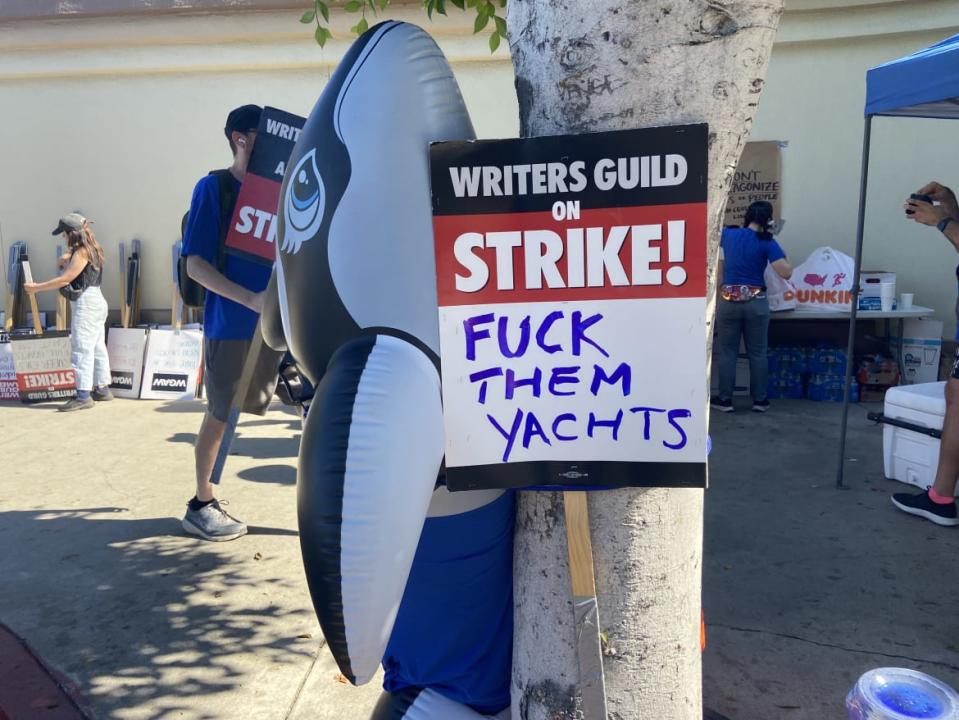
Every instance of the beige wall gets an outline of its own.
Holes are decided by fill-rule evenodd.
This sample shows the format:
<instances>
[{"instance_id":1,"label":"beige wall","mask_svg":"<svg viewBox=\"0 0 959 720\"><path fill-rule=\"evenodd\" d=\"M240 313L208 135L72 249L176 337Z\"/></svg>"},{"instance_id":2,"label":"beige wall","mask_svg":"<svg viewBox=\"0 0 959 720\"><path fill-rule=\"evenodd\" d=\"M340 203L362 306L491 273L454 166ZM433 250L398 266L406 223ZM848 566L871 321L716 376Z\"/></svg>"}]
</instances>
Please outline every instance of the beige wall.
<instances>
[{"instance_id":1,"label":"beige wall","mask_svg":"<svg viewBox=\"0 0 959 720\"><path fill-rule=\"evenodd\" d=\"M12 21L0 24L0 187L0 236L6 249L12 241L27 240L35 277L44 279L53 273L56 241L49 234L61 214L77 208L96 221L95 230L111 261L103 289L112 308L119 305L118 242L141 238L144 250L143 308L169 308L172 288L170 250L197 179L211 169L228 165L231 155L222 131L227 110L247 102L271 105L306 116L350 39L344 22L338 40L322 50L314 44L310 30L297 22L301 13L288 11ZM473 38L470 25L448 21L430 26L453 63L478 134L487 137L516 136L518 123L508 54L490 56L485 38ZM424 25L427 21L415 8L404 16ZM41 295L41 308L52 309L54 294Z\"/></svg>"},{"instance_id":2,"label":"beige wall","mask_svg":"<svg viewBox=\"0 0 959 720\"><path fill-rule=\"evenodd\" d=\"M0 233L5 247L14 240L28 240L38 277L53 273L54 242L48 234L59 214L77 207L97 220L97 233L114 262L118 242L140 236L145 246L144 307L167 308L170 295L169 250L197 177L229 162L229 152L221 131L227 109L251 101L307 114L349 41L346 22L339 22L338 40L320 51L292 9L219 13L164 13L37 20L0 18ZM789 140L784 159L784 214L788 221L782 240L793 259L802 259L815 247L826 244L853 254L858 193L865 69L959 32L959 4L953 0L789 0L751 139ZM865 265L900 272L902 289L915 292L917 302L935 307L942 319L951 320L955 293L952 270L959 257L934 230L917 228L901 219L900 199L932 176L959 187L959 121L879 119L875 123ZM465 15L429 24L416 7L393 13L429 27L451 59L480 137L516 136L517 114L509 57L502 51L490 58L484 38L473 38ZM114 270L104 287L112 307L119 303L118 276ZM42 305L52 308L52 295Z\"/></svg>"}]
</instances>

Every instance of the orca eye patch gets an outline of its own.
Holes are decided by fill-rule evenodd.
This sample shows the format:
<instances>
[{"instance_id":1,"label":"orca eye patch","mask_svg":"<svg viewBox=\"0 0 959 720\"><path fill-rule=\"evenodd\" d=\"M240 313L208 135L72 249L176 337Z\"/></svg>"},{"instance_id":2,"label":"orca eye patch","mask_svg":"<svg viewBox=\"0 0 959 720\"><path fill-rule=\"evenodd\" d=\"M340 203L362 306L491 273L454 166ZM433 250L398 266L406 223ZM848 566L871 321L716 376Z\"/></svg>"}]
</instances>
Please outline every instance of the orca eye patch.
<instances>
[{"instance_id":1,"label":"orca eye patch","mask_svg":"<svg viewBox=\"0 0 959 720\"><path fill-rule=\"evenodd\" d=\"M284 234L281 251L296 254L304 242L308 241L316 234L322 222L325 202L325 194L323 182L316 164L316 152L315 148L300 159L293 169L284 200Z\"/></svg>"}]
</instances>

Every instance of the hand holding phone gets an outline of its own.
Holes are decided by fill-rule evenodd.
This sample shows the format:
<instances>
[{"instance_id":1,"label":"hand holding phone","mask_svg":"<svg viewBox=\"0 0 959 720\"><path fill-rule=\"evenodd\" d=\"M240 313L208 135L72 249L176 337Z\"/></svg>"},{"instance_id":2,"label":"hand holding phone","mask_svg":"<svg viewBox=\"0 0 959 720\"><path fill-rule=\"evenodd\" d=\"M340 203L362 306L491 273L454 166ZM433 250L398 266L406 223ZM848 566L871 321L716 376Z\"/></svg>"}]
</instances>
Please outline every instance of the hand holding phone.
<instances>
[{"instance_id":1,"label":"hand holding phone","mask_svg":"<svg viewBox=\"0 0 959 720\"><path fill-rule=\"evenodd\" d=\"M909 196L911 201L917 201L932 204L934 200L929 195L913 193ZM907 215L912 215L915 211L912 209L907 207L905 211Z\"/></svg>"}]
</instances>

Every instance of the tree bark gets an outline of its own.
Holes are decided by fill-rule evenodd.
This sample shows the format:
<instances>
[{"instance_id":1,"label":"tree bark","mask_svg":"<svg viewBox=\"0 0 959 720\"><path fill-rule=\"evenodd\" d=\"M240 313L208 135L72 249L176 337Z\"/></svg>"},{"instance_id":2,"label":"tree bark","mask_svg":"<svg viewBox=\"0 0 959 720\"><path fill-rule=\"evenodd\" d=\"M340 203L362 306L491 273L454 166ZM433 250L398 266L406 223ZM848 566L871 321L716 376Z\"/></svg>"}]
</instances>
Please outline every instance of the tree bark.
<instances>
[{"instance_id":1,"label":"tree bark","mask_svg":"<svg viewBox=\"0 0 959 720\"><path fill-rule=\"evenodd\" d=\"M705 122L709 123L709 259L714 269L726 195L757 106L784 0L509 0L507 21L520 111L521 134L525 137ZM601 627L609 640L605 660L609 719L698 720L702 718L700 638L703 491L698 490L634 489L592 493L589 499ZM514 552L515 631L512 710L514 720L558 720L581 717L562 495L551 493L521 493ZM714 280L710 272L708 318L714 311Z\"/></svg>"}]
</instances>

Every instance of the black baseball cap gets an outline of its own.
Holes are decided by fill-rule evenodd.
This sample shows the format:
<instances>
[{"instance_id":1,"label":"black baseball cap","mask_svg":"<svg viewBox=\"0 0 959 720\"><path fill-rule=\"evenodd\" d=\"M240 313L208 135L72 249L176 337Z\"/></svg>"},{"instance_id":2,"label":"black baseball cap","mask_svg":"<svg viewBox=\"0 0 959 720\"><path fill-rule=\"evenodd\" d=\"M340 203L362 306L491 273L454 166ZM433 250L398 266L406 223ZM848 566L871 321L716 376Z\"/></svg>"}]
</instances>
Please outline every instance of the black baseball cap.
<instances>
[{"instance_id":1,"label":"black baseball cap","mask_svg":"<svg viewBox=\"0 0 959 720\"><path fill-rule=\"evenodd\" d=\"M251 104L241 106L236 108L230 112L227 118L224 130L226 137L229 139L232 132L236 131L243 133L254 131L258 128L262 111L262 107Z\"/></svg>"}]
</instances>

